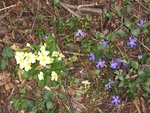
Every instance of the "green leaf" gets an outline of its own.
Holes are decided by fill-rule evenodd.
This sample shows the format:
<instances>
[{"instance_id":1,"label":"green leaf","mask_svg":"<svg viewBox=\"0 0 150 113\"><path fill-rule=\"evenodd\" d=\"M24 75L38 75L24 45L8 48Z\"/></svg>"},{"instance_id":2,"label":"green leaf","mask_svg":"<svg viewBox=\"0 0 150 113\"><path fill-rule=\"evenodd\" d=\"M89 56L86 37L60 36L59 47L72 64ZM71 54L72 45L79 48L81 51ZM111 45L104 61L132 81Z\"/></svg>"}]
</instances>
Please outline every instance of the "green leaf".
<instances>
[{"instance_id":1,"label":"green leaf","mask_svg":"<svg viewBox=\"0 0 150 113\"><path fill-rule=\"evenodd\" d=\"M4 59L11 57L15 56L14 55L14 53L12 49L7 45L5 45L2 52L2 55Z\"/></svg>"},{"instance_id":2,"label":"green leaf","mask_svg":"<svg viewBox=\"0 0 150 113\"><path fill-rule=\"evenodd\" d=\"M2 59L0 63L0 66L2 70L5 70L8 64L8 60L6 60Z\"/></svg>"},{"instance_id":3,"label":"green leaf","mask_svg":"<svg viewBox=\"0 0 150 113\"><path fill-rule=\"evenodd\" d=\"M65 27L60 27L58 30L58 34L60 34L64 33L65 29Z\"/></svg>"},{"instance_id":4,"label":"green leaf","mask_svg":"<svg viewBox=\"0 0 150 113\"><path fill-rule=\"evenodd\" d=\"M29 79L30 75L27 71L24 71L23 74L22 78L27 79Z\"/></svg>"},{"instance_id":5,"label":"green leaf","mask_svg":"<svg viewBox=\"0 0 150 113\"><path fill-rule=\"evenodd\" d=\"M146 74L150 74L150 65L148 65L144 70L144 71Z\"/></svg>"},{"instance_id":6,"label":"green leaf","mask_svg":"<svg viewBox=\"0 0 150 113\"><path fill-rule=\"evenodd\" d=\"M145 85L150 86L150 81L149 81L145 83Z\"/></svg>"},{"instance_id":7,"label":"green leaf","mask_svg":"<svg viewBox=\"0 0 150 113\"><path fill-rule=\"evenodd\" d=\"M59 93L58 97L59 95L59 98L64 99L66 98L66 94L64 93Z\"/></svg>"},{"instance_id":8,"label":"green leaf","mask_svg":"<svg viewBox=\"0 0 150 113\"><path fill-rule=\"evenodd\" d=\"M75 84L78 84L80 81L81 80L76 78L74 81Z\"/></svg>"},{"instance_id":9,"label":"green leaf","mask_svg":"<svg viewBox=\"0 0 150 113\"><path fill-rule=\"evenodd\" d=\"M124 85L124 81L121 81L118 86L119 87L123 87Z\"/></svg>"},{"instance_id":10,"label":"green leaf","mask_svg":"<svg viewBox=\"0 0 150 113\"><path fill-rule=\"evenodd\" d=\"M48 110L52 108L52 104L53 104L51 100L50 100L46 102L46 107Z\"/></svg>"},{"instance_id":11,"label":"green leaf","mask_svg":"<svg viewBox=\"0 0 150 113\"><path fill-rule=\"evenodd\" d=\"M56 25L57 29L60 29L60 26L61 28L64 22L63 18L62 20L61 18L57 23Z\"/></svg>"},{"instance_id":12,"label":"green leaf","mask_svg":"<svg viewBox=\"0 0 150 113\"><path fill-rule=\"evenodd\" d=\"M130 5L128 5L127 8L127 13L130 14L132 10L131 9Z\"/></svg>"},{"instance_id":13,"label":"green leaf","mask_svg":"<svg viewBox=\"0 0 150 113\"><path fill-rule=\"evenodd\" d=\"M150 87L149 86L144 84L145 85L142 85L143 90L147 91L145 92L150 92Z\"/></svg>"},{"instance_id":14,"label":"green leaf","mask_svg":"<svg viewBox=\"0 0 150 113\"><path fill-rule=\"evenodd\" d=\"M56 25L56 18L52 18L54 19L51 19L49 23L51 27L52 26Z\"/></svg>"},{"instance_id":15,"label":"green leaf","mask_svg":"<svg viewBox=\"0 0 150 113\"><path fill-rule=\"evenodd\" d=\"M121 29L116 32L120 35L120 36L125 37L127 36L126 32L123 30Z\"/></svg>"},{"instance_id":16,"label":"green leaf","mask_svg":"<svg viewBox=\"0 0 150 113\"><path fill-rule=\"evenodd\" d=\"M131 65L133 69L137 70L139 66L138 62L134 61L131 61Z\"/></svg>"},{"instance_id":17,"label":"green leaf","mask_svg":"<svg viewBox=\"0 0 150 113\"><path fill-rule=\"evenodd\" d=\"M124 21L124 25L127 27L131 27L131 21L130 23L129 19L125 18Z\"/></svg>"},{"instance_id":18,"label":"green leaf","mask_svg":"<svg viewBox=\"0 0 150 113\"><path fill-rule=\"evenodd\" d=\"M140 32L140 29L131 29L131 34L135 36L136 38Z\"/></svg>"},{"instance_id":19,"label":"green leaf","mask_svg":"<svg viewBox=\"0 0 150 113\"><path fill-rule=\"evenodd\" d=\"M54 98L56 95L54 92L46 90L47 91L44 91L43 99L46 100Z\"/></svg>"},{"instance_id":20,"label":"green leaf","mask_svg":"<svg viewBox=\"0 0 150 113\"><path fill-rule=\"evenodd\" d=\"M142 24L142 28L147 28L149 26L150 22L149 20L148 22L145 22Z\"/></svg>"},{"instance_id":21,"label":"green leaf","mask_svg":"<svg viewBox=\"0 0 150 113\"><path fill-rule=\"evenodd\" d=\"M98 31L95 33L95 35L96 39L103 38L105 36L103 34Z\"/></svg>"},{"instance_id":22,"label":"green leaf","mask_svg":"<svg viewBox=\"0 0 150 113\"><path fill-rule=\"evenodd\" d=\"M97 75L100 73L100 70L95 70L94 74Z\"/></svg>"},{"instance_id":23,"label":"green leaf","mask_svg":"<svg viewBox=\"0 0 150 113\"><path fill-rule=\"evenodd\" d=\"M19 105L20 101L20 99L18 99L14 101L12 105L15 109L17 109Z\"/></svg>"},{"instance_id":24,"label":"green leaf","mask_svg":"<svg viewBox=\"0 0 150 113\"><path fill-rule=\"evenodd\" d=\"M70 20L66 22L66 26L67 25L71 27L75 26L77 23L77 21L75 20Z\"/></svg>"},{"instance_id":25,"label":"green leaf","mask_svg":"<svg viewBox=\"0 0 150 113\"><path fill-rule=\"evenodd\" d=\"M108 40L112 42L116 39L117 35L116 33L112 33L110 36L110 40Z\"/></svg>"},{"instance_id":26,"label":"green leaf","mask_svg":"<svg viewBox=\"0 0 150 113\"><path fill-rule=\"evenodd\" d=\"M138 76L142 79L146 78L145 77L145 72L141 70L138 72Z\"/></svg>"}]
</instances>

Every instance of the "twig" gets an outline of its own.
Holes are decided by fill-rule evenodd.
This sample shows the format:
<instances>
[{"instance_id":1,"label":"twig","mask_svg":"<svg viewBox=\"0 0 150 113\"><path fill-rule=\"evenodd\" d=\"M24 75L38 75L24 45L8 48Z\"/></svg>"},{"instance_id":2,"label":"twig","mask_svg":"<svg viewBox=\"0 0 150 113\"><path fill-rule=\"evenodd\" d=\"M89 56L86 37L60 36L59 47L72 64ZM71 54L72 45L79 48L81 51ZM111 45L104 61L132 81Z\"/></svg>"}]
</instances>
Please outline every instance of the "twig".
<instances>
[{"instance_id":1,"label":"twig","mask_svg":"<svg viewBox=\"0 0 150 113\"><path fill-rule=\"evenodd\" d=\"M145 45L141 42L139 41L141 45L147 49L149 52L150 50L146 45Z\"/></svg>"},{"instance_id":2,"label":"twig","mask_svg":"<svg viewBox=\"0 0 150 113\"><path fill-rule=\"evenodd\" d=\"M60 3L64 8L77 17L82 19L82 17L81 17L73 11L70 9L69 8L65 3L61 3L60 1Z\"/></svg>"},{"instance_id":3,"label":"twig","mask_svg":"<svg viewBox=\"0 0 150 113\"><path fill-rule=\"evenodd\" d=\"M102 9L98 8L93 8L85 7L81 7L76 5L72 5L64 3L61 2L61 6L62 4L69 8L73 9L77 9L82 12L85 12L95 14L102 14L102 12L103 14Z\"/></svg>"},{"instance_id":4,"label":"twig","mask_svg":"<svg viewBox=\"0 0 150 113\"><path fill-rule=\"evenodd\" d=\"M1 11L14 7L18 6L16 5L18 4L15 4L1 9L0 10Z\"/></svg>"},{"instance_id":5,"label":"twig","mask_svg":"<svg viewBox=\"0 0 150 113\"><path fill-rule=\"evenodd\" d=\"M79 53L72 52L64 51L63 52L63 53L76 55L81 56L86 56L86 55Z\"/></svg>"},{"instance_id":6,"label":"twig","mask_svg":"<svg viewBox=\"0 0 150 113\"><path fill-rule=\"evenodd\" d=\"M149 12L150 12L150 10L143 5L139 0L134 0L137 2L145 9Z\"/></svg>"},{"instance_id":7,"label":"twig","mask_svg":"<svg viewBox=\"0 0 150 113\"><path fill-rule=\"evenodd\" d=\"M65 92L67 96L67 100L68 102L72 113L76 113L75 112L73 108L70 97L67 90L67 85L68 75L68 71L67 71L64 84L65 90Z\"/></svg>"}]
</instances>

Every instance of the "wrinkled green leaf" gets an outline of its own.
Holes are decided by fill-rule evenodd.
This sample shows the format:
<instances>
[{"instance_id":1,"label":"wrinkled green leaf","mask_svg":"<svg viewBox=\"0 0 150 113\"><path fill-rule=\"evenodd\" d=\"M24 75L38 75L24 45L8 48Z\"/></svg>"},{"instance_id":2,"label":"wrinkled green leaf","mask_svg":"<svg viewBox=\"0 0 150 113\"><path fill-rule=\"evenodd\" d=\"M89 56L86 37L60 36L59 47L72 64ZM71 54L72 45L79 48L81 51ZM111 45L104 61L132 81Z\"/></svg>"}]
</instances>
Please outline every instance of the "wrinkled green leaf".
<instances>
[{"instance_id":1,"label":"wrinkled green leaf","mask_svg":"<svg viewBox=\"0 0 150 113\"><path fill-rule=\"evenodd\" d=\"M64 93L59 93L58 97L59 95L59 98L64 99L66 98L66 94Z\"/></svg>"},{"instance_id":2,"label":"wrinkled green leaf","mask_svg":"<svg viewBox=\"0 0 150 113\"><path fill-rule=\"evenodd\" d=\"M53 104L51 100L50 100L46 102L46 107L48 110L51 109Z\"/></svg>"},{"instance_id":3,"label":"wrinkled green leaf","mask_svg":"<svg viewBox=\"0 0 150 113\"><path fill-rule=\"evenodd\" d=\"M137 70L139 66L138 62L134 61L131 61L131 65L133 69Z\"/></svg>"},{"instance_id":4,"label":"wrinkled green leaf","mask_svg":"<svg viewBox=\"0 0 150 113\"><path fill-rule=\"evenodd\" d=\"M5 70L8 64L8 60L6 60L2 59L0 62L0 66L2 70Z\"/></svg>"},{"instance_id":5,"label":"wrinkled green leaf","mask_svg":"<svg viewBox=\"0 0 150 113\"><path fill-rule=\"evenodd\" d=\"M4 59L11 57L15 56L14 55L14 53L12 49L7 45L5 45L2 52L2 55Z\"/></svg>"}]
</instances>

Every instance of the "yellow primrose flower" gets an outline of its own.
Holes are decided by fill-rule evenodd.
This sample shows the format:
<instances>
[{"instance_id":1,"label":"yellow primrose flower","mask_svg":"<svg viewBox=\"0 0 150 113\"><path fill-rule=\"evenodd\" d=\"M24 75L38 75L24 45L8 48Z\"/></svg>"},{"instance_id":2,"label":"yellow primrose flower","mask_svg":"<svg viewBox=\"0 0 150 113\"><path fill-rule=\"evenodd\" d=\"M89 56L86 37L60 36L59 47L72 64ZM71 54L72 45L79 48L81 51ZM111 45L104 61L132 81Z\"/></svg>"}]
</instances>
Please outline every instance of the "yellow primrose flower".
<instances>
[{"instance_id":1,"label":"yellow primrose flower","mask_svg":"<svg viewBox=\"0 0 150 113\"><path fill-rule=\"evenodd\" d=\"M31 62L27 60L24 60L22 66L23 64L23 66L25 70L25 71L29 71L31 68Z\"/></svg>"},{"instance_id":2,"label":"yellow primrose flower","mask_svg":"<svg viewBox=\"0 0 150 113\"><path fill-rule=\"evenodd\" d=\"M44 87L44 88L49 91L50 91L50 88L47 86Z\"/></svg>"},{"instance_id":3,"label":"yellow primrose flower","mask_svg":"<svg viewBox=\"0 0 150 113\"><path fill-rule=\"evenodd\" d=\"M40 62L39 61L40 65L47 66L45 65L51 63L49 62L50 60L50 58L46 56L44 57L39 57L37 58Z\"/></svg>"},{"instance_id":4,"label":"yellow primrose flower","mask_svg":"<svg viewBox=\"0 0 150 113\"><path fill-rule=\"evenodd\" d=\"M52 71L51 75L52 75L51 79L53 82L53 80L57 81L58 79L57 73L54 71Z\"/></svg>"},{"instance_id":5,"label":"yellow primrose flower","mask_svg":"<svg viewBox=\"0 0 150 113\"><path fill-rule=\"evenodd\" d=\"M55 58L50 58L49 63L53 63L54 59Z\"/></svg>"},{"instance_id":6,"label":"yellow primrose flower","mask_svg":"<svg viewBox=\"0 0 150 113\"><path fill-rule=\"evenodd\" d=\"M30 43L26 43L27 48L28 47L31 47Z\"/></svg>"},{"instance_id":7,"label":"yellow primrose flower","mask_svg":"<svg viewBox=\"0 0 150 113\"><path fill-rule=\"evenodd\" d=\"M26 51L25 55L26 59L32 63L35 63L37 56L36 56L32 53L31 52L27 53Z\"/></svg>"},{"instance_id":8,"label":"yellow primrose flower","mask_svg":"<svg viewBox=\"0 0 150 113\"><path fill-rule=\"evenodd\" d=\"M49 53L49 51L42 50L41 52L38 52L39 57L46 57Z\"/></svg>"},{"instance_id":9,"label":"yellow primrose flower","mask_svg":"<svg viewBox=\"0 0 150 113\"><path fill-rule=\"evenodd\" d=\"M44 45L41 46L40 51L45 51L46 47L46 46L45 42Z\"/></svg>"},{"instance_id":10,"label":"yellow primrose flower","mask_svg":"<svg viewBox=\"0 0 150 113\"><path fill-rule=\"evenodd\" d=\"M15 58L17 62L17 64L21 64L23 62L24 58L24 56L25 56L23 52L16 52L15 54Z\"/></svg>"},{"instance_id":11,"label":"yellow primrose flower","mask_svg":"<svg viewBox=\"0 0 150 113\"><path fill-rule=\"evenodd\" d=\"M38 79L40 80L44 80L43 73L44 72L40 72L38 75Z\"/></svg>"},{"instance_id":12,"label":"yellow primrose flower","mask_svg":"<svg viewBox=\"0 0 150 113\"><path fill-rule=\"evenodd\" d=\"M53 57L57 57L59 54L59 52L55 51L53 51L52 55Z\"/></svg>"},{"instance_id":13,"label":"yellow primrose flower","mask_svg":"<svg viewBox=\"0 0 150 113\"><path fill-rule=\"evenodd\" d=\"M62 60L63 57L66 57L61 53L60 52L58 60Z\"/></svg>"}]
</instances>

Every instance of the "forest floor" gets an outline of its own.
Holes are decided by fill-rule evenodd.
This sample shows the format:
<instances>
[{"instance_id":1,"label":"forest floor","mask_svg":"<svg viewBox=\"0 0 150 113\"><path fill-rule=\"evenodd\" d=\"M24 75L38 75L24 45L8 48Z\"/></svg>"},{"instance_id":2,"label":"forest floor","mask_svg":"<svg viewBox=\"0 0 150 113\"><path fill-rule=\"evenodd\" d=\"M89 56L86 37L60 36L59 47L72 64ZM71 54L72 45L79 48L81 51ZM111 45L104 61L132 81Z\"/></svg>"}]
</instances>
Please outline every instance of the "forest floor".
<instances>
[{"instance_id":1,"label":"forest floor","mask_svg":"<svg viewBox=\"0 0 150 113\"><path fill-rule=\"evenodd\" d=\"M113 59L117 59L119 55L117 55L118 49L124 53L123 55L127 60L131 58L138 62L137 56L142 54L142 55L146 52L148 53L146 59L147 64L146 65L150 64L149 56L150 48L150 35L149 31L143 35L140 32L138 35L138 47L131 50L127 49L126 40L131 34L137 35L134 32L130 33L130 29L129 31L130 24L138 23L142 18L145 22L150 20L150 2L144 2L144 0L138 1L140 0L127 0L128 4L123 7L124 0L60 0L60 4L55 4L58 0L54 0L54 2L51 0L0 0L0 53L2 53L4 46L7 45L11 47L15 44L21 48L25 48L27 43L32 44L30 45L39 44L42 42L41 35L47 31L57 40L57 48L60 52L64 54L65 58L71 58L72 56L76 56L78 60L67 65L68 75L69 77L67 81L67 99L63 100L58 98L54 101L53 99L54 105L59 102L59 113L67 113L65 105L69 108L72 113L150 113L150 97L146 98L146 99L141 96L145 91L141 90L140 88L136 90L138 95L133 101L125 97L126 93L122 90L119 89L120 99L121 97L121 103L117 106L111 104L111 96L110 89L104 88L105 82L105 76L108 72L112 73L111 72L107 65L104 69L97 69L95 64L89 60L89 54L95 51L94 45L92 45L90 41L94 41L98 43L101 41L101 35L97 33L101 33L106 36L117 31L117 30L122 29L117 33L120 34L109 42L114 51L110 53L109 61L105 58L107 63ZM0 113L24 113L28 112L27 109L22 110L14 109L12 106L11 96L19 96L19 87L21 87L28 90L28 94L27 98L32 100L41 90L38 86L36 81L32 79L27 80L23 80L16 76L14 69L17 65L14 56L8 60L8 64L9 64L5 70L0 69ZM67 22L72 19L77 17L81 19L81 24L74 25L78 29L80 29L84 32L84 36L75 37L75 32L69 28L71 26L59 26L64 28L66 30L60 29L55 26L50 25L50 20L55 20L53 19L59 20L63 19ZM83 92L84 86L81 82L87 80L91 83L88 90ZM124 23L125 18L129 19L131 22ZM133 71L134 76L129 81L136 78L137 73L136 75ZM40 27L46 31L36 30ZM115 79L114 74L112 74L111 79ZM2 60L4 56L0 55L0 60ZM56 90L57 93L62 90L58 89L59 91ZM128 71L124 71L125 75ZM116 80L116 85L119 82ZM139 65L145 65L142 63ZM150 94L149 92L144 94ZM125 90L127 90L125 86ZM121 31L124 30L125 32Z\"/></svg>"}]
</instances>

